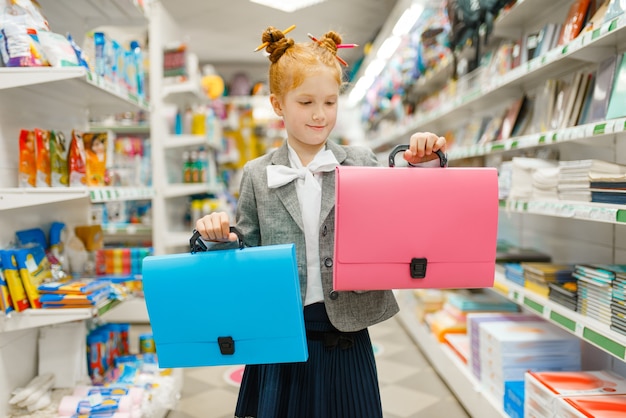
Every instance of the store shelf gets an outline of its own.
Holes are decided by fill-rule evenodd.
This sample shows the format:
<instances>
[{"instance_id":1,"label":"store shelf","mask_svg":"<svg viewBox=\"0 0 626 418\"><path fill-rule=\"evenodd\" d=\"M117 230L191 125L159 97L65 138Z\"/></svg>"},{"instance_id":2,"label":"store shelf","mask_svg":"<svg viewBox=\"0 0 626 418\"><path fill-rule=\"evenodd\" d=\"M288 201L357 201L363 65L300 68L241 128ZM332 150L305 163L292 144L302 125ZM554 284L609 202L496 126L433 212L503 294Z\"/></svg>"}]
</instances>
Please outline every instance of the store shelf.
<instances>
[{"instance_id":1,"label":"store shelf","mask_svg":"<svg viewBox=\"0 0 626 418\"><path fill-rule=\"evenodd\" d=\"M117 300L111 300L101 307L87 308L65 309L30 309L20 312L12 312L7 315L0 315L0 333L40 327L50 325L88 319L96 316L103 315L122 303Z\"/></svg>"},{"instance_id":2,"label":"store shelf","mask_svg":"<svg viewBox=\"0 0 626 418\"><path fill-rule=\"evenodd\" d=\"M506 279L502 267L498 266L495 277L497 292L560 327L574 334L583 340L622 360L626 360L626 337L611 330L609 326L596 320L589 318L551 301L520 286Z\"/></svg>"},{"instance_id":3,"label":"store shelf","mask_svg":"<svg viewBox=\"0 0 626 418\"><path fill-rule=\"evenodd\" d=\"M111 125L105 124L90 124L89 131L96 132L106 131L110 131L117 134L131 134L146 135L150 133L150 128L149 124L145 123L135 124L125 124L120 124Z\"/></svg>"},{"instance_id":4,"label":"store shelf","mask_svg":"<svg viewBox=\"0 0 626 418\"><path fill-rule=\"evenodd\" d=\"M483 388L481 384L472 374L468 368L449 347L437 341L425 324L419 323L414 314L416 305L414 297L411 291L402 290L398 292L397 298L401 308L399 318L414 341L418 345L437 372L450 388L471 416L485 418L501 418L509 416L503 411L502 400L497 400L494 395Z\"/></svg>"},{"instance_id":5,"label":"store shelf","mask_svg":"<svg viewBox=\"0 0 626 418\"><path fill-rule=\"evenodd\" d=\"M206 102L210 100L203 92L201 87L198 81L189 80L184 82L172 84L164 84L161 89L163 101L170 103L181 105L184 105L201 102Z\"/></svg>"},{"instance_id":6,"label":"store shelf","mask_svg":"<svg viewBox=\"0 0 626 418\"><path fill-rule=\"evenodd\" d=\"M149 318L145 301L145 299L138 297L131 297L118 307L102 315L102 319L107 322L117 322L140 323L149 323Z\"/></svg>"},{"instance_id":7,"label":"store shelf","mask_svg":"<svg viewBox=\"0 0 626 418\"><path fill-rule=\"evenodd\" d=\"M149 200L153 198L154 194L154 189L150 187L103 187L99 188L89 188L89 194L92 203L100 203L114 201L141 200Z\"/></svg>"},{"instance_id":8,"label":"store shelf","mask_svg":"<svg viewBox=\"0 0 626 418\"><path fill-rule=\"evenodd\" d=\"M560 130L556 130L538 133L511 138L503 141L496 141L489 143L455 147L448 152L448 161L487 155L498 152L515 151L527 148L530 148L571 141L579 141L589 139L594 140L615 135L626 136L626 118L616 118L618 119L608 120L565 128Z\"/></svg>"},{"instance_id":9,"label":"store shelf","mask_svg":"<svg viewBox=\"0 0 626 418\"><path fill-rule=\"evenodd\" d=\"M87 189L83 188L5 188L0 190L0 210L17 209L40 205L63 202L68 202L79 199L85 199L89 197Z\"/></svg>"},{"instance_id":10,"label":"store shelf","mask_svg":"<svg viewBox=\"0 0 626 418\"><path fill-rule=\"evenodd\" d=\"M135 224L102 224L103 232L109 236L132 237L150 237L152 233L153 229L151 225Z\"/></svg>"},{"instance_id":11,"label":"store shelf","mask_svg":"<svg viewBox=\"0 0 626 418\"><path fill-rule=\"evenodd\" d=\"M190 196L195 194L214 193L218 191L206 183L181 183L177 184L169 184L163 192L163 197L168 198L173 198L177 197Z\"/></svg>"},{"instance_id":12,"label":"store shelf","mask_svg":"<svg viewBox=\"0 0 626 418\"><path fill-rule=\"evenodd\" d=\"M171 135L167 136L163 144L163 148L168 149L174 149L179 148L192 147L209 146L208 138L204 135L184 135Z\"/></svg>"},{"instance_id":13,"label":"store shelf","mask_svg":"<svg viewBox=\"0 0 626 418\"><path fill-rule=\"evenodd\" d=\"M2 67L0 71L0 90L6 89L36 87L39 94L57 97L90 109L95 111L109 109L131 108L139 110L149 110L149 105L147 101L129 93L121 86L112 83L90 72L83 67L22 67L16 68ZM68 95L68 91L80 93Z\"/></svg>"},{"instance_id":14,"label":"store shelf","mask_svg":"<svg viewBox=\"0 0 626 418\"><path fill-rule=\"evenodd\" d=\"M518 95L527 87L535 85L549 78L560 76L568 72L572 72L592 62L596 62L618 51L626 50L626 15L622 15L592 32L587 32L565 46L555 48L544 55L533 59L499 77L492 77L483 83L462 91L460 94L445 101L445 105L424 114L418 114L402 125L369 141L370 147L377 149L389 147L406 137L409 133L417 131L438 131L454 125L467 116L490 107L495 103L504 102ZM470 74L466 77L475 77L477 74Z\"/></svg>"},{"instance_id":15,"label":"store shelf","mask_svg":"<svg viewBox=\"0 0 626 418\"><path fill-rule=\"evenodd\" d=\"M524 213L575 219L616 224L622 225L626 225L626 206L622 205L576 201L547 200L507 200L500 203L501 207L510 212Z\"/></svg>"},{"instance_id":16,"label":"store shelf","mask_svg":"<svg viewBox=\"0 0 626 418\"><path fill-rule=\"evenodd\" d=\"M512 39L514 40L519 39L522 35L523 31L527 29L528 22L536 18L539 9L544 14L550 14L552 10L569 7L573 0L553 0L548 3L544 0L517 0L514 6L507 11L502 11L494 23L493 36Z\"/></svg>"}]
</instances>

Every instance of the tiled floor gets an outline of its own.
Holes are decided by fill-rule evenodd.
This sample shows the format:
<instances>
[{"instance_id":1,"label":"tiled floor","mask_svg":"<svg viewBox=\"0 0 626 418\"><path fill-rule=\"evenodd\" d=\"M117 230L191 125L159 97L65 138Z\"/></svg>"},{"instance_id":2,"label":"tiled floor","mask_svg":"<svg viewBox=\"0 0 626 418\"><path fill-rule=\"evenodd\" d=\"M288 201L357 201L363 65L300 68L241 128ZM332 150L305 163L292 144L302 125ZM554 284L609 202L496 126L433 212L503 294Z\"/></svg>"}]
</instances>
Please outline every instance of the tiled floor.
<instances>
[{"instance_id":1,"label":"tiled floor","mask_svg":"<svg viewBox=\"0 0 626 418\"><path fill-rule=\"evenodd\" d=\"M427 361L395 317L385 322L371 327L370 331L376 355L384 414L385 418L464 418L469 416ZM242 368L229 366L185 369L182 393L176 409L169 412L168 418L232 418L238 392L236 380Z\"/></svg>"}]
</instances>

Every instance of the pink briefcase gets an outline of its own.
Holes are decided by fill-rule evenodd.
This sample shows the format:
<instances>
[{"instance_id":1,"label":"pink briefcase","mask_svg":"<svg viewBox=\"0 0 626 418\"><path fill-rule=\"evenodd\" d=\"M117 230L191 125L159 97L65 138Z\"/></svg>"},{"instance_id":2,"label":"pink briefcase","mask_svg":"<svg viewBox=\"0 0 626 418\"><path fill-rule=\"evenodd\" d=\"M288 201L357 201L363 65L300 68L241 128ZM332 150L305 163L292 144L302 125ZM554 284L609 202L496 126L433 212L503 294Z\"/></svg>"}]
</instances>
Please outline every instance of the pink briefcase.
<instances>
[{"instance_id":1,"label":"pink briefcase","mask_svg":"<svg viewBox=\"0 0 626 418\"><path fill-rule=\"evenodd\" d=\"M395 155L409 146L399 145L389 155L389 167L369 167L339 166L336 170L336 215L334 261L334 290L380 290L418 288L480 288L493 286L495 266L498 216L498 182L496 169L483 167L447 168L445 154L438 152L441 168L395 167Z\"/></svg>"}]
</instances>

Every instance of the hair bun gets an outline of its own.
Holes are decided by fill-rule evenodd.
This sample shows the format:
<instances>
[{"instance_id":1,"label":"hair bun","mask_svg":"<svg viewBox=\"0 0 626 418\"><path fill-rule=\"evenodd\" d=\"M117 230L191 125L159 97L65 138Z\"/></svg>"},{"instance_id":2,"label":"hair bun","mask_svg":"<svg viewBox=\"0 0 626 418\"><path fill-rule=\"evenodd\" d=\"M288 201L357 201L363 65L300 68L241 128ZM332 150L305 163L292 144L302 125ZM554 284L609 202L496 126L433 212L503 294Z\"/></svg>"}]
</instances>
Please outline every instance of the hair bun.
<instances>
[{"instance_id":1,"label":"hair bun","mask_svg":"<svg viewBox=\"0 0 626 418\"><path fill-rule=\"evenodd\" d=\"M262 42L267 43L266 50L269 55L270 62L276 63L289 47L295 44L294 43L293 39L285 37L284 33L280 30L270 26L262 33Z\"/></svg>"},{"instance_id":2,"label":"hair bun","mask_svg":"<svg viewBox=\"0 0 626 418\"><path fill-rule=\"evenodd\" d=\"M330 32L325 33L321 39L320 38L319 44L325 47L334 54L336 55L337 51L337 45L341 44L342 40L341 36L337 33L333 31L328 31Z\"/></svg>"}]
</instances>

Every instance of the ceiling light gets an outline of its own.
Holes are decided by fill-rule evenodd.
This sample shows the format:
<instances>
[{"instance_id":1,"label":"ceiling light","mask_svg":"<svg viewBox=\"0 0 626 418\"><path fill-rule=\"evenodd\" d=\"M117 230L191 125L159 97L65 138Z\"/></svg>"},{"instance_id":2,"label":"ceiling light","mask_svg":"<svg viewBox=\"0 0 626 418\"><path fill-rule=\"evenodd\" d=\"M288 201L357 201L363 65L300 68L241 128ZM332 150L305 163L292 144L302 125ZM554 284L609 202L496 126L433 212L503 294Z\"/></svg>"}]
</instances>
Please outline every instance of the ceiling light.
<instances>
[{"instance_id":1,"label":"ceiling light","mask_svg":"<svg viewBox=\"0 0 626 418\"><path fill-rule=\"evenodd\" d=\"M311 6L315 4L322 2L326 0L250 0L251 2L259 4L276 9L286 12L290 13L303 8Z\"/></svg>"},{"instance_id":2,"label":"ceiling light","mask_svg":"<svg viewBox=\"0 0 626 418\"><path fill-rule=\"evenodd\" d=\"M398 36L402 36L410 32L413 27L421 15L424 10L424 6L418 3L414 3L410 8L405 11L395 25L392 31L393 35Z\"/></svg>"}]
</instances>

